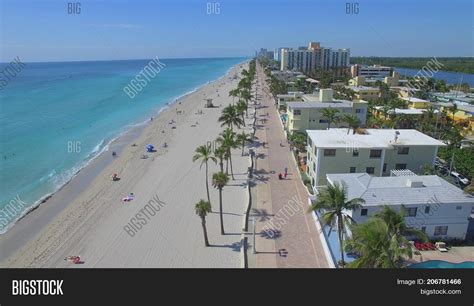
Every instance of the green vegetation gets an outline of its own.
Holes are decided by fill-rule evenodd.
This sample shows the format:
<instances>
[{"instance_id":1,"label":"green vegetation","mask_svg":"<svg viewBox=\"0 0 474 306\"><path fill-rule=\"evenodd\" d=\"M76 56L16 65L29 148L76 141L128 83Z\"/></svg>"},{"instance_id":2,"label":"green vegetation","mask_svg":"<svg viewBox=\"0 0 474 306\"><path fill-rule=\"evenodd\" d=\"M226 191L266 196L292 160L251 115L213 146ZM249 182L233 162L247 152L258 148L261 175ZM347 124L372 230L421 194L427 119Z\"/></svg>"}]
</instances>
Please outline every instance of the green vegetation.
<instances>
[{"instance_id":1,"label":"green vegetation","mask_svg":"<svg viewBox=\"0 0 474 306\"><path fill-rule=\"evenodd\" d=\"M420 69L432 58L422 57L351 57L351 64L356 64L373 65L375 64L393 67L401 67L415 69ZM442 58L437 58L437 60L443 64L442 70L446 71L450 71L474 74L474 57L444 57Z\"/></svg>"},{"instance_id":2,"label":"green vegetation","mask_svg":"<svg viewBox=\"0 0 474 306\"><path fill-rule=\"evenodd\" d=\"M204 240L205 246L207 247L210 245L208 239L206 224L206 218L207 214L211 212L211 207L210 203L202 199L197 203L195 205L195 213L201 218L201 222L203 230Z\"/></svg>"},{"instance_id":3,"label":"green vegetation","mask_svg":"<svg viewBox=\"0 0 474 306\"><path fill-rule=\"evenodd\" d=\"M386 205L381 211L377 213L366 222L362 224L351 224L352 237L346 243L346 250L359 254L358 258L348 265L352 268L400 268L405 266L405 258L412 258L412 248L406 236L413 236L423 241L427 241L428 237L421 231L408 227L405 222L404 213L405 209L402 206L402 213L398 213Z\"/></svg>"},{"instance_id":4,"label":"green vegetation","mask_svg":"<svg viewBox=\"0 0 474 306\"><path fill-rule=\"evenodd\" d=\"M208 202L210 203L210 199L208 181L208 165L209 161L211 161L215 163L217 162L216 158L212 155L212 152L210 147L206 145L202 145L198 147L197 147L195 151L195 154L192 159L193 162L200 160L201 162L200 166L201 168L204 163L205 167L206 191L207 193Z\"/></svg>"},{"instance_id":5,"label":"green vegetation","mask_svg":"<svg viewBox=\"0 0 474 306\"><path fill-rule=\"evenodd\" d=\"M441 147L438 152L438 156L450 164L452 158L453 150L455 150L453 165L453 169L466 176L470 180L474 179L474 147L463 148L463 149L452 147L450 149L449 145L448 147Z\"/></svg>"},{"instance_id":6,"label":"green vegetation","mask_svg":"<svg viewBox=\"0 0 474 306\"><path fill-rule=\"evenodd\" d=\"M365 200L361 198L356 198L349 200L347 198L347 191L345 186L336 183L333 185L329 184L326 189L322 190L315 203L311 204L310 211L320 212L322 224L324 226L330 226L330 233L334 224L337 224L339 242L341 253L341 264L343 268L345 264L343 247L344 235L346 235L346 225L350 225L354 222L351 216L347 212L361 207L365 202Z\"/></svg>"},{"instance_id":7,"label":"green vegetation","mask_svg":"<svg viewBox=\"0 0 474 306\"><path fill-rule=\"evenodd\" d=\"M217 188L219 191L219 210L220 216L221 234L223 235L225 234L223 220L222 198L222 193L224 186L226 186L229 180L228 176L226 173L222 172L216 172L218 173L214 173L212 177L212 181L213 187Z\"/></svg>"}]
</instances>

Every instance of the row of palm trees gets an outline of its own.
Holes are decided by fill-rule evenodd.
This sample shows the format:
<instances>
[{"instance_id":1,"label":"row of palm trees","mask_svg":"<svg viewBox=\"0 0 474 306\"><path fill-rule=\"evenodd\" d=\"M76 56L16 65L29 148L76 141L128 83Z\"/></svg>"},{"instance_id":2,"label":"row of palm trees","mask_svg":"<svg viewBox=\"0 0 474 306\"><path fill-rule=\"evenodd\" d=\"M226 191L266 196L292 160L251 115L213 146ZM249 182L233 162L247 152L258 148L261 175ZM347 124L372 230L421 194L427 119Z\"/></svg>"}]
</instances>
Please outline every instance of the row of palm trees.
<instances>
[{"instance_id":1,"label":"row of palm trees","mask_svg":"<svg viewBox=\"0 0 474 306\"><path fill-rule=\"evenodd\" d=\"M425 233L407 226L404 219L403 213L404 207L401 214L386 206L367 221L361 224L357 224L348 212L362 208L365 200L361 198L348 199L346 186L336 183L327 185L327 189L323 189L317 199L310 207L310 212L317 212L320 217L323 226L329 226L329 233L331 233L334 226L337 226L338 239L340 247L341 257L340 266L345 267L344 252L345 249L358 254L357 258L347 266L355 268L396 268L403 267L406 258L412 258L412 247L405 236L414 236L421 240L426 241L427 237ZM351 233L351 237L347 237L347 228L349 228Z\"/></svg>"},{"instance_id":2,"label":"row of palm trees","mask_svg":"<svg viewBox=\"0 0 474 306\"><path fill-rule=\"evenodd\" d=\"M220 230L222 235L225 235L223 216L223 200L222 196L224 187L229 183L229 169L232 180L235 180L234 176L232 160L232 150L241 147L242 151L240 156L244 155L245 144L252 142L252 138L242 130L239 134L235 130L245 126L245 117L248 112L248 104L253 97L251 93L252 84L256 71L255 62L254 60L249 63L249 70L243 69L241 74L242 76L237 87L229 92L229 96L233 97L233 99L238 98L237 104L232 103L222 109L222 113L218 120L225 129L222 131L214 142L217 146L213 148L211 145L201 145L196 148L195 154L192 158L193 162L200 161L200 167L205 166L205 181L207 200L201 199L194 207L196 214L200 217L203 230L205 247L210 246L207 232L206 223L206 217L212 210L209 188L209 163L219 164L219 171L212 174L212 186L218 190L219 194L219 202Z\"/></svg>"},{"instance_id":3,"label":"row of palm trees","mask_svg":"<svg viewBox=\"0 0 474 306\"><path fill-rule=\"evenodd\" d=\"M324 108L321 110L323 117L327 120L328 128L329 130L332 124L340 122L344 122L347 123L348 127L348 132L347 132L349 135L350 129L352 129L354 134L355 134L357 129L361 126L361 122L360 120L356 115L352 114L344 114L340 115L340 110L335 108L333 108L327 107L329 108Z\"/></svg>"}]
</instances>

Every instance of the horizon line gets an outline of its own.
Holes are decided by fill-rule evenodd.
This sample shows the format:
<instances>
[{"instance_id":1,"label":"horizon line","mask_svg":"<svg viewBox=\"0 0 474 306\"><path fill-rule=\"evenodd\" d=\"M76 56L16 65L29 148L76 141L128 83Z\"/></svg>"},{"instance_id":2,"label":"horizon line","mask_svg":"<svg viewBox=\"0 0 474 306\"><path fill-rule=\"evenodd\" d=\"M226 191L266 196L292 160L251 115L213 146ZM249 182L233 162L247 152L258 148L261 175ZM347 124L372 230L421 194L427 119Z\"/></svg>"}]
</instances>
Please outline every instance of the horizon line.
<instances>
[{"instance_id":1,"label":"horizon line","mask_svg":"<svg viewBox=\"0 0 474 306\"><path fill-rule=\"evenodd\" d=\"M26 61L22 63L59 63L82 62L97 62L124 61L135 61L150 60L154 58L137 58L135 59L111 59L107 60L107 59L84 60L60 60L54 61L56 60L42 61ZM189 59L227 59L250 58L254 56L224 56L222 57L170 57L158 58L161 59L166 60ZM0 62L0 64L8 64L11 62Z\"/></svg>"}]
</instances>

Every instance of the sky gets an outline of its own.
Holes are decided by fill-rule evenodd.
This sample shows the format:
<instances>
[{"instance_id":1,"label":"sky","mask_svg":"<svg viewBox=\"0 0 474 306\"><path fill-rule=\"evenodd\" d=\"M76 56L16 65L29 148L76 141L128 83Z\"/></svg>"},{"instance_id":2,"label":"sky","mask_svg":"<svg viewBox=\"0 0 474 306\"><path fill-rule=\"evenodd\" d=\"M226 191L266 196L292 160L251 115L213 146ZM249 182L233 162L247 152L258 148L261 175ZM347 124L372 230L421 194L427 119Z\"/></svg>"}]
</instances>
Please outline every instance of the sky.
<instances>
[{"instance_id":1,"label":"sky","mask_svg":"<svg viewBox=\"0 0 474 306\"><path fill-rule=\"evenodd\" d=\"M352 56L429 56L474 56L473 0L366 0L354 2L334 0L165 0L97 0L77 1L80 5L80 14L68 14L68 0L0 0L0 62L9 62L18 56L23 62L52 61L101 60L168 58L224 57L252 56L259 48L293 47L306 46L311 41L319 41L323 47L350 48ZM358 3L358 11L346 13L346 3Z\"/></svg>"}]
</instances>

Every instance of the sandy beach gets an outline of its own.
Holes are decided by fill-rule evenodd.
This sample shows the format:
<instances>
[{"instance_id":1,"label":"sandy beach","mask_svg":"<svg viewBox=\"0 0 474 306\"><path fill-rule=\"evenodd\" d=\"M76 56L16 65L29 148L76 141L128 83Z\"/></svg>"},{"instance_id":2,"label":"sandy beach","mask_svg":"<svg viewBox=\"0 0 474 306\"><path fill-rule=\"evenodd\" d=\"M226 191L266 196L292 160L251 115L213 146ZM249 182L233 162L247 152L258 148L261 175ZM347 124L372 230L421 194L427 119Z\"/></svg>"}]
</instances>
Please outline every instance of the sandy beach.
<instances>
[{"instance_id":1,"label":"sandy beach","mask_svg":"<svg viewBox=\"0 0 474 306\"><path fill-rule=\"evenodd\" d=\"M111 157L112 146L102 158L109 160L94 170L95 163L88 166L89 178L76 178L35 211L24 218L8 234L0 236L0 249L13 244L18 250L2 259L0 267L67 267L71 268L92 267L142 268L147 267L181 267L237 268L241 266L240 241L243 215L246 205L246 173L249 162L247 156L241 157L240 149L233 150L235 180L230 180L223 192L224 224L227 234L222 236L219 231L218 190L211 187L210 193L213 212L207 216L208 231L211 247L205 247L200 219L194 212L194 203L206 198L205 172L198 162L191 162L196 147L213 141L223 129L217 121L223 107L233 102L227 93L236 87L240 77L240 72L248 64L239 64L219 79L180 99L147 124L137 137L123 138L117 148L117 157ZM149 203L156 208L153 214L149 213L146 223L140 230L130 230L130 222ZM79 255L84 263L75 265L63 259L72 255ZM204 108L206 98L212 98L215 108ZM145 153L146 144L153 144L157 152ZM121 200L132 192L135 196L134 200L127 202ZM209 175L218 171L218 165L210 164ZM74 184L80 184L84 187L74 193L71 189ZM116 172L120 180L112 182L111 175Z\"/></svg>"}]
</instances>

